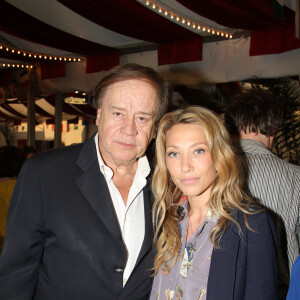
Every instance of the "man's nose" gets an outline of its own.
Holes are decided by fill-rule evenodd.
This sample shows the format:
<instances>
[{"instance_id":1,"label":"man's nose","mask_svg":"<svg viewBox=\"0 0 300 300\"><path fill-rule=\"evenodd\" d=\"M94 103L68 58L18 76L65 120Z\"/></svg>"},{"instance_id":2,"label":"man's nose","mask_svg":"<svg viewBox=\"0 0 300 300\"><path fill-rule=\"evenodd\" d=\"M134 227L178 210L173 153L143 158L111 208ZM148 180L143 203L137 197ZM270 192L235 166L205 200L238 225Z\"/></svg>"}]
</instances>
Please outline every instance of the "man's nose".
<instances>
[{"instance_id":1,"label":"man's nose","mask_svg":"<svg viewBox=\"0 0 300 300\"><path fill-rule=\"evenodd\" d=\"M123 122L123 124L121 128L121 132L126 135L135 135L137 134L137 130L135 120L134 118L126 118Z\"/></svg>"}]
</instances>

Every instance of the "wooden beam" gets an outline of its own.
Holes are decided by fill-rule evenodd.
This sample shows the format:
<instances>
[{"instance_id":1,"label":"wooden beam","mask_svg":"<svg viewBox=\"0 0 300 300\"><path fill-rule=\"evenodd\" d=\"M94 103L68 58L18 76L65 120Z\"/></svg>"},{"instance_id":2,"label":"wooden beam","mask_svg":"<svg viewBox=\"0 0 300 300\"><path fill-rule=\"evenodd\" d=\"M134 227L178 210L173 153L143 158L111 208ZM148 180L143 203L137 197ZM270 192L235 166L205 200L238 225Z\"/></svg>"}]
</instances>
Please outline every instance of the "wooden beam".
<instances>
[{"instance_id":1,"label":"wooden beam","mask_svg":"<svg viewBox=\"0 0 300 300\"><path fill-rule=\"evenodd\" d=\"M36 74L36 69L34 66L33 68L29 70L30 82L30 84L27 90L27 145L35 147L35 121L36 123L35 116L35 105L36 81L37 83Z\"/></svg>"},{"instance_id":2,"label":"wooden beam","mask_svg":"<svg viewBox=\"0 0 300 300\"><path fill-rule=\"evenodd\" d=\"M55 106L55 122L54 141L54 147L56 148L61 146L61 138L62 120L62 113L63 101L64 101L62 93L58 93L57 95L56 93Z\"/></svg>"},{"instance_id":3,"label":"wooden beam","mask_svg":"<svg viewBox=\"0 0 300 300\"><path fill-rule=\"evenodd\" d=\"M296 5L295 22L295 34L296 38L298 38L299 40L300 34L300 28L299 30L300 24L300 0L296 0Z\"/></svg>"}]
</instances>

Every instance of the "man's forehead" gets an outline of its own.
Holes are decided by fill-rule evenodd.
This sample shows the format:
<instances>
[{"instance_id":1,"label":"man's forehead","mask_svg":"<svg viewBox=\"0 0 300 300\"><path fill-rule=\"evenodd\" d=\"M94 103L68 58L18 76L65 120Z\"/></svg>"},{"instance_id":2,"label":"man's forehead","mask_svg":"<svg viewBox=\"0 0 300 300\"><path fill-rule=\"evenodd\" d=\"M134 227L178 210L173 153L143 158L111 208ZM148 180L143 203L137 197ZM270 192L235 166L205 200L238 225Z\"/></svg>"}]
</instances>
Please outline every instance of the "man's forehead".
<instances>
[{"instance_id":1,"label":"man's forehead","mask_svg":"<svg viewBox=\"0 0 300 300\"><path fill-rule=\"evenodd\" d=\"M106 93L104 97L104 101L109 107L128 108L129 106L134 107L140 108L140 110L153 113L157 111L158 107L158 97L156 89L148 82L143 80L127 80L125 81L118 82L109 86Z\"/></svg>"},{"instance_id":2,"label":"man's forehead","mask_svg":"<svg viewBox=\"0 0 300 300\"><path fill-rule=\"evenodd\" d=\"M124 80L117 82L114 83L108 86L107 91L107 92L118 91L124 92L129 91L127 92L134 90L141 90L141 91L146 89L148 92L148 90L152 92L157 93L157 91L154 85L149 81L142 79L127 79L129 80Z\"/></svg>"}]
</instances>

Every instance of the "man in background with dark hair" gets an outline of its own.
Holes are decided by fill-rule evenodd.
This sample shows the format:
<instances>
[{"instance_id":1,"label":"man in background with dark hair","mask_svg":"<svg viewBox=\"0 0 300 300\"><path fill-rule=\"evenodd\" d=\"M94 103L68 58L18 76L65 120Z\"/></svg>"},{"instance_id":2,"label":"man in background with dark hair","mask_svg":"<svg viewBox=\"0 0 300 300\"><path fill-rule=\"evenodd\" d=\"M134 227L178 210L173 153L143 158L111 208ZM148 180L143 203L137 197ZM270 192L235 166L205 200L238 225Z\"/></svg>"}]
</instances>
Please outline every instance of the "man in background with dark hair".
<instances>
[{"instance_id":1,"label":"man in background with dark hair","mask_svg":"<svg viewBox=\"0 0 300 300\"><path fill-rule=\"evenodd\" d=\"M6 232L6 221L7 213L11 197L13 192L17 177L21 168L23 162L21 158L20 150L14 146L5 146L0 148L0 254L2 248L4 239Z\"/></svg>"},{"instance_id":2,"label":"man in background with dark hair","mask_svg":"<svg viewBox=\"0 0 300 300\"><path fill-rule=\"evenodd\" d=\"M157 123L165 113L171 96L170 86L154 69L134 64L124 64L113 69L100 81L95 90L95 99L98 105L96 120L98 132L85 143L44 152L26 160L19 176L13 195L8 214L7 233L0 259L0 299L85 300L123 300L138 300L147 299L151 286L151 276L154 257L153 244L153 226L151 217L152 199L150 181L150 167L145 152L151 140L155 137Z\"/></svg>"},{"instance_id":3,"label":"man in background with dark hair","mask_svg":"<svg viewBox=\"0 0 300 300\"><path fill-rule=\"evenodd\" d=\"M299 167L291 164L275 156L270 150L272 146L274 138L278 129L282 125L283 112L281 102L272 95L269 91L260 89L254 89L250 90L246 90L235 96L225 113L225 121L228 128L232 135L239 136L240 147L246 158L247 183L249 191L252 197L269 210L274 219L277 231L278 245L279 293L279 299L285 299L289 283L290 270L295 260L299 254L299 246L300 236L299 232L300 206L300 176Z\"/></svg>"}]
</instances>

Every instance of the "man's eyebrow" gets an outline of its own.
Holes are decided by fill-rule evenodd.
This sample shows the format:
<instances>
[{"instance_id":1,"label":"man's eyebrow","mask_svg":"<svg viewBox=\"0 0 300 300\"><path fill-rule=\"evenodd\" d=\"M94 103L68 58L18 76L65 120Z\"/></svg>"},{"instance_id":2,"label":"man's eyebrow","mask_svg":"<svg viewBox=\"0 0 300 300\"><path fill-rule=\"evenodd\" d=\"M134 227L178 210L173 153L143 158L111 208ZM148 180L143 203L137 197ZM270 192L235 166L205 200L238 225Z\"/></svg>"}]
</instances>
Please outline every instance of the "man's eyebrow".
<instances>
[{"instance_id":1,"label":"man's eyebrow","mask_svg":"<svg viewBox=\"0 0 300 300\"><path fill-rule=\"evenodd\" d=\"M111 106L111 109L116 109L124 111L126 111L126 109L121 107L113 106Z\"/></svg>"},{"instance_id":2,"label":"man's eyebrow","mask_svg":"<svg viewBox=\"0 0 300 300\"><path fill-rule=\"evenodd\" d=\"M139 114L146 115L152 117L156 114L155 113L150 111L151 112L139 111L134 114ZM124 108L116 106L111 106L111 109L115 109L123 111L126 111L126 108Z\"/></svg>"},{"instance_id":3,"label":"man's eyebrow","mask_svg":"<svg viewBox=\"0 0 300 300\"><path fill-rule=\"evenodd\" d=\"M152 112L148 112L140 111L135 114L138 114L147 115L153 117L154 115L154 113Z\"/></svg>"}]
</instances>

